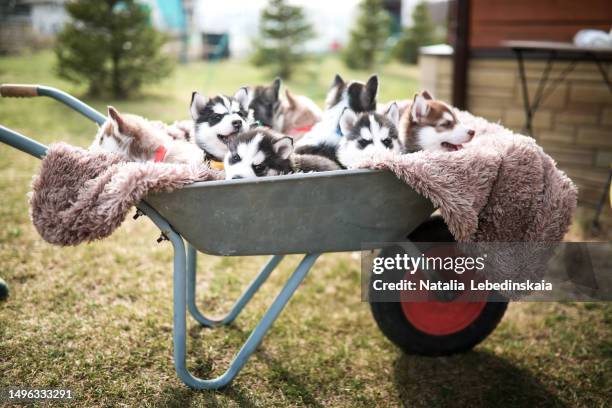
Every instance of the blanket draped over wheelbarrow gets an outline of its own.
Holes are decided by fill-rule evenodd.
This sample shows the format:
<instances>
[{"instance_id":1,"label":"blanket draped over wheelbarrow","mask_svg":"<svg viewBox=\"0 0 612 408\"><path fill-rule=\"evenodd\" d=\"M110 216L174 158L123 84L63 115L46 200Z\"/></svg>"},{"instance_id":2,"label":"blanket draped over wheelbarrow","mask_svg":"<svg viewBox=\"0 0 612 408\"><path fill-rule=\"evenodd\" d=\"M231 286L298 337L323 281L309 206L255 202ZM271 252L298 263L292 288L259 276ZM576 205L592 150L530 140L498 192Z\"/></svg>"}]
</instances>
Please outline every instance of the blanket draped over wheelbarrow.
<instances>
[{"instance_id":1,"label":"blanket draped over wheelbarrow","mask_svg":"<svg viewBox=\"0 0 612 408\"><path fill-rule=\"evenodd\" d=\"M454 238L461 243L481 243L477 245L459 245L467 252L488 253L485 272L487 280L499 282L509 279L517 282L538 281L544 277L548 260L567 231L577 204L577 187L532 138L516 134L501 126L456 109L456 114L462 122L475 130L476 137L459 152L419 152L407 155L382 154L358 165L364 168L388 170L428 199L438 208ZM527 293L500 291L506 298L517 300Z\"/></svg>"},{"instance_id":2,"label":"blanket draped over wheelbarrow","mask_svg":"<svg viewBox=\"0 0 612 408\"><path fill-rule=\"evenodd\" d=\"M421 194L430 199L439 209L454 237L461 242L488 241L507 242L514 241L557 242L561 240L569 225L576 202L577 190L569 178L555 166L554 162L531 138L515 134L501 126L463 112L457 111L461 120L476 131L476 136L463 150L452 152L420 152L404 155L380 155L362 164L361 167L389 170ZM96 153L59 143L51 146L43 161L40 173L33 181L30 202L32 220L40 235L50 243L61 245L74 245L108 236L122 223L131 207L152 192L169 191L197 181L223 179L223 174L204 166L198 168L162 163L124 163L112 154Z\"/></svg>"},{"instance_id":3,"label":"blanket draped over wheelbarrow","mask_svg":"<svg viewBox=\"0 0 612 408\"><path fill-rule=\"evenodd\" d=\"M119 227L132 207L144 198L148 193L170 191L197 181L215 180L223 178L223 174L204 165L196 167L183 165L147 162L148 163L124 162L116 155L102 152L92 152L62 143L50 145L47 155L43 160L40 172L33 180L30 198L30 214L34 225L41 236L50 243L60 245L73 245L106 237Z\"/></svg>"},{"instance_id":4,"label":"blanket draped over wheelbarrow","mask_svg":"<svg viewBox=\"0 0 612 408\"><path fill-rule=\"evenodd\" d=\"M564 172L556 168L556 164L532 138L517 134L502 126L461 111L455 110L459 120L475 131L476 136L459 151L449 152L431 152L423 151L406 155L381 154L359 165L358 167L388 170L431 201L440 211L455 239L460 242L560 242L567 231L577 203L577 188Z\"/></svg>"}]
</instances>

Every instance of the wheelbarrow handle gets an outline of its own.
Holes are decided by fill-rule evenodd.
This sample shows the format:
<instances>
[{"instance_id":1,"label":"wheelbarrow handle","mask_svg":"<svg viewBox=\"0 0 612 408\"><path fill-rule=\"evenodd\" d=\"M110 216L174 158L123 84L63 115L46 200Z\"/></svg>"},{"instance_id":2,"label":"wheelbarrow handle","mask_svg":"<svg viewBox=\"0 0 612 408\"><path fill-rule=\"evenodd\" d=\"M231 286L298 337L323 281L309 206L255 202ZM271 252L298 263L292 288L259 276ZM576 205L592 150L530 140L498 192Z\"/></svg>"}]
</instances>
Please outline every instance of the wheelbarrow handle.
<instances>
[{"instance_id":1,"label":"wheelbarrow handle","mask_svg":"<svg viewBox=\"0 0 612 408\"><path fill-rule=\"evenodd\" d=\"M15 131L0 125L0 143L6 144L40 159L46 154L48 147Z\"/></svg>"},{"instance_id":2,"label":"wheelbarrow handle","mask_svg":"<svg viewBox=\"0 0 612 408\"><path fill-rule=\"evenodd\" d=\"M0 95L3 97L31 97L46 96L64 104L74 110L100 125L106 120L106 117L90 106L69 94L58 89L41 85L27 84L2 84L0 87Z\"/></svg>"},{"instance_id":3,"label":"wheelbarrow handle","mask_svg":"<svg viewBox=\"0 0 612 408\"><path fill-rule=\"evenodd\" d=\"M0 95L3 97L34 97L38 96L38 85L12 84L2 84L0 87Z\"/></svg>"}]
</instances>

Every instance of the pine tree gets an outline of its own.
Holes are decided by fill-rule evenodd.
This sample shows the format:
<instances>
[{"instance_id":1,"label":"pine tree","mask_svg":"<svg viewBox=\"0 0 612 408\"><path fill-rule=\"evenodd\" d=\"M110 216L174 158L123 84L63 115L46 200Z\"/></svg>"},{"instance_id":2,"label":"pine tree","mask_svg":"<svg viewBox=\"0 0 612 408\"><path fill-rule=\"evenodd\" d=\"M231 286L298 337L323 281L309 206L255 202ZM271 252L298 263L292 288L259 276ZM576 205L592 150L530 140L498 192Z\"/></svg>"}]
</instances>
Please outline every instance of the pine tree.
<instances>
[{"instance_id":1,"label":"pine tree","mask_svg":"<svg viewBox=\"0 0 612 408\"><path fill-rule=\"evenodd\" d=\"M400 61L413 64L417 62L419 49L421 47L435 43L435 28L428 11L427 4L422 1L414 8L412 15L413 25L405 29L402 34L394 49L394 54Z\"/></svg>"},{"instance_id":2,"label":"pine tree","mask_svg":"<svg viewBox=\"0 0 612 408\"><path fill-rule=\"evenodd\" d=\"M348 44L343 53L343 59L348 67L354 69L372 69L376 63L379 54L382 50L387 37L389 36L391 19L388 14L382 7L382 0L362 0L359 6L359 14L355 25L350 34L350 38Z\"/></svg>"},{"instance_id":3,"label":"pine tree","mask_svg":"<svg viewBox=\"0 0 612 408\"><path fill-rule=\"evenodd\" d=\"M166 37L150 26L150 10L133 0L77 0L66 3L66 9L72 20L59 35L55 50L58 61L57 71L60 76L77 83L87 82L90 94L95 96L110 93L116 98L124 98L136 91L144 84L154 82L168 75L172 68L170 60L160 53Z\"/></svg>"},{"instance_id":4,"label":"pine tree","mask_svg":"<svg viewBox=\"0 0 612 408\"><path fill-rule=\"evenodd\" d=\"M286 0L269 0L268 4L261 13L259 25L259 37L255 43L255 52L252 57L252 62L257 65L267 65L272 67L274 75L286 79L290 78L296 68L306 57L305 43L315 36L312 27L305 17L302 7L289 5Z\"/></svg>"}]
</instances>

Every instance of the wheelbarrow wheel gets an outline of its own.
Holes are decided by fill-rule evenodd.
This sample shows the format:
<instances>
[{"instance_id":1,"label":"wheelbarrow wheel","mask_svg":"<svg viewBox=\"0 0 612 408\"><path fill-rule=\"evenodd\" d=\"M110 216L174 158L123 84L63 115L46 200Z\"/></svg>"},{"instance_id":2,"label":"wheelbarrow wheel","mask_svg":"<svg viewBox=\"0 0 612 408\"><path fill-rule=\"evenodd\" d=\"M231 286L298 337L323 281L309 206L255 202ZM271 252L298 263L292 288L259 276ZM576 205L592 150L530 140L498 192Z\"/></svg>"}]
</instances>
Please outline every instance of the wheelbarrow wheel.
<instances>
[{"instance_id":1,"label":"wheelbarrow wheel","mask_svg":"<svg viewBox=\"0 0 612 408\"><path fill-rule=\"evenodd\" d=\"M407 353L429 356L450 355L467 351L471 349L491 334L501 320L507 308L507 302L487 302L496 294L492 293L482 301L468 302L442 301L420 302L370 302L371 310L378 327L388 339ZM429 221L423 224L407 237L418 246L418 242L425 243L455 242L441 217L432 217ZM379 256L394 256L401 248L384 249ZM418 249L428 250L422 244Z\"/></svg>"},{"instance_id":2,"label":"wheelbarrow wheel","mask_svg":"<svg viewBox=\"0 0 612 408\"><path fill-rule=\"evenodd\" d=\"M9 295L9 291L8 286L4 280L0 278L0 301L3 301L7 299Z\"/></svg>"}]
</instances>

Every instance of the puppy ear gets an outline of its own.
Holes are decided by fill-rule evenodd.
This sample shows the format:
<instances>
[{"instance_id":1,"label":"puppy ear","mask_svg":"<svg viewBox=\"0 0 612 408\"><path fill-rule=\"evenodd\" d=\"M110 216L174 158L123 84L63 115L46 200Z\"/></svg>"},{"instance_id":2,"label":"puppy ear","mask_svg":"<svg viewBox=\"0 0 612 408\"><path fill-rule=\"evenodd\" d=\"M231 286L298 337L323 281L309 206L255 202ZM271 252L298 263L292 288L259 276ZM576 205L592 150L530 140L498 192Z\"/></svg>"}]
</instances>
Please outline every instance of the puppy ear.
<instances>
[{"instance_id":1,"label":"puppy ear","mask_svg":"<svg viewBox=\"0 0 612 408\"><path fill-rule=\"evenodd\" d=\"M373 74L367 81L366 84L366 88L368 92L368 94L372 96L373 100L376 96L378 91L378 87L379 83L377 74Z\"/></svg>"},{"instance_id":2,"label":"puppy ear","mask_svg":"<svg viewBox=\"0 0 612 408\"><path fill-rule=\"evenodd\" d=\"M193 120L197 120L200 115L204 109L208 100L205 96L202 95L197 92L193 92L190 105L190 110Z\"/></svg>"},{"instance_id":3,"label":"puppy ear","mask_svg":"<svg viewBox=\"0 0 612 408\"><path fill-rule=\"evenodd\" d=\"M342 113L340 117L339 124L342 135L347 135L354 127L357 120L357 116L355 112L349 108L345 108Z\"/></svg>"},{"instance_id":4,"label":"puppy ear","mask_svg":"<svg viewBox=\"0 0 612 408\"><path fill-rule=\"evenodd\" d=\"M428 100L432 100L434 99L432 95L426 90L423 90L421 93L424 99Z\"/></svg>"},{"instance_id":5,"label":"puppy ear","mask_svg":"<svg viewBox=\"0 0 612 408\"><path fill-rule=\"evenodd\" d=\"M333 88L342 84L345 82L339 74L336 74L333 81L331 86L329 87L332 88Z\"/></svg>"},{"instance_id":6,"label":"puppy ear","mask_svg":"<svg viewBox=\"0 0 612 408\"><path fill-rule=\"evenodd\" d=\"M293 151L293 139L287 136L278 139L274 142L273 147L276 154L283 159L288 159Z\"/></svg>"},{"instance_id":7,"label":"puppy ear","mask_svg":"<svg viewBox=\"0 0 612 408\"><path fill-rule=\"evenodd\" d=\"M107 108L108 114L108 116L110 120L112 129L114 134L122 133L122 129L126 128L125 127L125 124L123 119L121 115L114 107L109 105Z\"/></svg>"},{"instance_id":8,"label":"puppy ear","mask_svg":"<svg viewBox=\"0 0 612 408\"><path fill-rule=\"evenodd\" d=\"M396 102L393 102L389 107L385 115L395 126L397 126L399 122L399 108Z\"/></svg>"},{"instance_id":9,"label":"puppy ear","mask_svg":"<svg viewBox=\"0 0 612 408\"><path fill-rule=\"evenodd\" d=\"M272 88L273 94L276 100L280 99L279 98L279 93L281 85L282 82L280 77L276 77L273 82L272 84Z\"/></svg>"},{"instance_id":10,"label":"puppy ear","mask_svg":"<svg viewBox=\"0 0 612 408\"><path fill-rule=\"evenodd\" d=\"M429 112L429 106L426 99L420 94L416 94L412 103L410 116L412 121L416 123L420 122Z\"/></svg>"},{"instance_id":11,"label":"puppy ear","mask_svg":"<svg viewBox=\"0 0 612 408\"><path fill-rule=\"evenodd\" d=\"M287 89L286 88L285 93L287 99L288 105L290 109L294 109L297 104L297 100L296 102L294 95L289 91L291 90Z\"/></svg>"},{"instance_id":12,"label":"puppy ear","mask_svg":"<svg viewBox=\"0 0 612 408\"><path fill-rule=\"evenodd\" d=\"M247 87L242 87L235 93L234 97L244 109L247 109L250 102L250 98L249 91Z\"/></svg>"}]
</instances>

